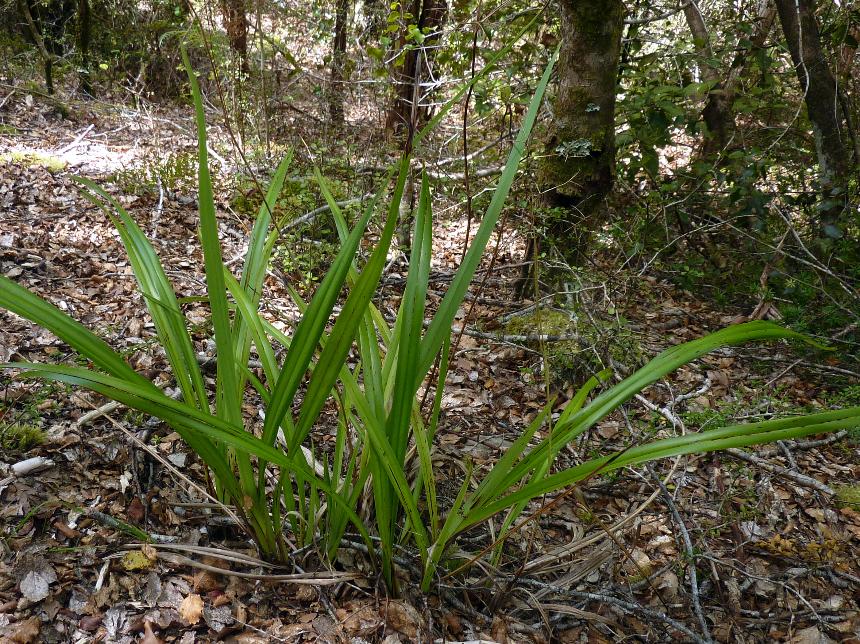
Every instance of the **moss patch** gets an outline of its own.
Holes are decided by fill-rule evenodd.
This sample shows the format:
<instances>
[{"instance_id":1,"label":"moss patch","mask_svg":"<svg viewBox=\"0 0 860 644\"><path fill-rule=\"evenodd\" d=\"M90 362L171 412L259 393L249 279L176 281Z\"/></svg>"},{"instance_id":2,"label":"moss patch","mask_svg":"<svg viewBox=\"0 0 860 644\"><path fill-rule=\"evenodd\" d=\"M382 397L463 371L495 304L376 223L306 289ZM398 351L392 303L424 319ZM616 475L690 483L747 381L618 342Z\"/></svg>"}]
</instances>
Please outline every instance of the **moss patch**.
<instances>
[{"instance_id":1,"label":"moss patch","mask_svg":"<svg viewBox=\"0 0 860 644\"><path fill-rule=\"evenodd\" d=\"M14 162L24 164L30 167L40 165L55 173L64 170L67 166L67 162L57 157L47 154L39 152L25 152L16 151L0 155L0 163Z\"/></svg>"},{"instance_id":2,"label":"moss patch","mask_svg":"<svg viewBox=\"0 0 860 644\"><path fill-rule=\"evenodd\" d=\"M18 423L12 423L12 424L0 426L0 448L4 451L18 451L25 452L45 442L45 434L41 429L33 425Z\"/></svg>"},{"instance_id":3,"label":"moss patch","mask_svg":"<svg viewBox=\"0 0 860 644\"><path fill-rule=\"evenodd\" d=\"M860 485L847 485L837 488L835 497L836 505L844 507L860 508Z\"/></svg>"},{"instance_id":4,"label":"moss patch","mask_svg":"<svg viewBox=\"0 0 860 644\"><path fill-rule=\"evenodd\" d=\"M636 337L625 325L614 318L600 319L594 315L590 318L572 311L548 308L541 308L527 315L515 317L505 326L505 335L533 336L538 335L561 336L577 336L570 340L550 341L545 345L550 379L556 383L566 380L572 383L582 383L597 372L607 367L614 361L619 362L630 368L640 366L643 361L643 353Z\"/></svg>"}]
</instances>

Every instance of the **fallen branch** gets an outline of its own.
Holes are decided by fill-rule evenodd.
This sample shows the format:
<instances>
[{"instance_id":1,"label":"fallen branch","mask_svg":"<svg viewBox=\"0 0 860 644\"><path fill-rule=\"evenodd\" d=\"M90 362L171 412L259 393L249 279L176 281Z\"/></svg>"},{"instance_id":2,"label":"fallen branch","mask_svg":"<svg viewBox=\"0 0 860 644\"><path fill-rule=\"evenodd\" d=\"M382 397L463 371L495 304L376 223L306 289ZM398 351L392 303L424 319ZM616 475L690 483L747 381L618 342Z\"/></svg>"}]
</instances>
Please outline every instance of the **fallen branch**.
<instances>
[{"instance_id":1,"label":"fallen branch","mask_svg":"<svg viewBox=\"0 0 860 644\"><path fill-rule=\"evenodd\" d=\"M696 556L688 530L667 487L654 471L653 467L649 464L648 468L652 477L660 489L662 497L681 533L685 554L688 560L687 574L690 586L693 608L702 630L705 642L712 642L711 634L701 606L696 567Z\"/></svg>"},{"instance_id":2,"label":"fallen branch","mask_svg":"<svg viewBox=\"0 0 860 644\"><path fill-rule=\"evenodd\" d=\"M434 171L429 169L426 171L428 177L435 180L442 180L463 181L466 176L466 172L448 172ZM484 168L469 172L469 178L481 178L501 174L504 169L504 166L495 166Z\"/></svg>"},{"instance_id":3,"label":"fallen branch","mask_svg":"<svg viewBox=\"0 0 860 644\"><path fill-rule=\"evenodd\" d=\"M503 334L483 332L466 327L462 332L465 335L472 337L485 339L507 343L529 343L575 341L583 339L579 334L531 334L527 335L511 334ZM461 332L460 327L453 326L451 331L457 334Z\"/></svg>"},{"instance_id":4,"label":"fallen branch","mask_svg":"<svg viewBox=\"0 0 860 644\"><path fill-rule=\"evenodd\" d=\"M636 603L615 597L611 595L569 590L536 580L528 579L521 579L520 582L533 587L549 589L553 593L557 593L575 599L613 605L628 611L633 614L638 614L650 619L655 619L669 625L676 630L684 634L689 640L698 644L708 644L704 639L680 622L659 611L648 608Z\"/></svg>"},{"instance_id":5,"label":"fallen branch","mask_svg":"<svg viewBox=\"0 0 860 644\"><path fill-rule=\"evenodd\" d=\"M47 469L51 468L55 465L54 461L45 457L37 456L16 463L11 466L11 471L14 476L21 477Z\"/></svg>"},{"instance_id":6,"label":"fallen branch","mask_svg":"<svg viewBox=\"0 0 860 644\"><path fill-rule=\"evenodd\" d=\"M55 154L60 155L67 153L75 147L93 130L94 126L93 124L90 124L84 131L75 138L71 143L56 151Z\"/></svg>"},{"instance_id":7,"label":"fallen branch","mask_svg":"<svg viewBox=\"0 0 860 644\"><path fill-rule=\"evenodd\" d=\"M833 496L835 492L832 488L809 476L785 468L779 467L763 459L736 448L730 448L723 451L735 458L745 461L767 471L773 475L782 477L790 480L799 485Z\"/></svg>"},{"instance_id":8,"label":"fallen branch","mask_svg":"<svg viewBox=\"0 0 860 644\"><path fill-rule=\"evenodd\" d=\"M332 208L327 204L306 213L280 226L280 232L286 231L313 220L318 216L330 210ZM356 203L360 203L373 195L365 195L365 196L342 201L335 203L340 209Z\"/></svg>"}]
</instances>

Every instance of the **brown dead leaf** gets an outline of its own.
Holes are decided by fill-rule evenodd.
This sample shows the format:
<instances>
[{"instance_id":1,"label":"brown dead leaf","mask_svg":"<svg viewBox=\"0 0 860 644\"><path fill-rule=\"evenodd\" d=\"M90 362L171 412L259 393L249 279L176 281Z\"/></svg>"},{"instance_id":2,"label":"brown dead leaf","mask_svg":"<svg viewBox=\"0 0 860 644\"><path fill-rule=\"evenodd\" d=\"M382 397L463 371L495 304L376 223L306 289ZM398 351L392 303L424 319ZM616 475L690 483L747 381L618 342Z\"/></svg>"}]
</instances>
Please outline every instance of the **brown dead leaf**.
<instances>
[{"instance_id":1,"label":"brown dead leaf","mask_svg":"<svg viewBox=\"0 0 860 644\"><path fill-rule=\"evenodd\" d=\"M224 585L217 574L205 570L201 570L194 574L192 583L194 589L200 593L209 593L210 591L222 589Z\"/></svg>"},{"instance_id":2,"label":"brown dead leaf","mask_svg":"<svg viewBox=\"0 0 860 644\"><path fill-rule=\"evenodd\" d=\"M421 621L420 615L412 605L402 601L392 601L382 607L380 611L389 632L395 631L407 637L409 641L416 641Z\"/></svg>"},{"instance_id":3,"label":"brown dead leaf","mask_svg":"<svg viewBox=\"0 0 860 644\"><path fill-rule=\"evenodd\" d=\"M9 642L12 644L30 644L38 641L41 626L41 622L38 617L32 617L26 620L12 624L0 629L0 641Z\"/></svg>"},{"instance_id":4,"label":"brown dead leaf","mask_svg":"<svg viewBox=\"0 0 860 644\"><path fill-rule=\"evenodd\" d=\"M144 622L144 637L140 640L140 644L164 644L164 641L157 637L154 632L151 624L148 620Z\"/></svg>"},{"instance_id":5,"label":"brown dead leaf","mask_svg":"<svg viewBox=\"0 0 860 644\"><path fill-rule=\"evenodd\" d=\"M503 618L498 615L494 617L491 627L491 634L494 640L500 644L508 644L509 640L507 623Z\"/></svg>"},{"instance_id":6,"label":"brown dead leaf","mask_svg":"<svg viewBox=\"0 0 860 644\"><path fill-rule=\"evenodd\" d=\"M448 629L451 634L455 635L459 635L463 631L463 627L461 622L459 618L455 613L451 612L446 612L443 616Z\"/></svg>"},{"instance_id":7,"label":"brown dead leaf","mask_svg":"<svg viewBox=\"0 0 860 644\"><path fill-rule=\"evenodd\" d=\"M136 495L129 504L126 512L129 522L133 524L138 525L142 522L145 516L145 507L139 498Z\"/></svg>"},{"instance_id":8,"label":"brown dead leaf","mask_svg":"<svg viewBox=\"0 0 860 644\"><path fill-rule=\"evenodd\" d=\"M78 626L82 631L88 632L92 632L98 629L103 619L103 617L100 613L95 615L82 617L79 621Z\"/></svg>"},{"instance_id":9,"label":"brown dead leaf","mask_svg":"<svg viewBox=\"0 0 860 644\"><path fill-rule=\"evenodd\" d=\"M604 439L610 439L617 435L619 431L620 427L620 423L617 421L609 421L603 423L599 426L597 430L600 437Z\"/></svg>"},{"instance_id":10,"label":"brown dead leaf","mask_svg":"<svg viewBox=\"0 0 860 644\"><path fill-rule=\"evenodd\" d=\"M189 624L197 624L200 620L203 614L204 603L200 595L193 592L183 599L180 605L179 610L180 617Z\"/></svg>"},{"instance_id":11,"label":"brown dead leaf","mask_svg":"<svg viewBox=\"0 0 860 644\"><path fill-rule=\"evenodd\" d=\"M788 640L788 644L835 644L834 640L833 640L819 630L817 626L811 626L809 627L798 631Z\"/></svg>"}]
</instances>

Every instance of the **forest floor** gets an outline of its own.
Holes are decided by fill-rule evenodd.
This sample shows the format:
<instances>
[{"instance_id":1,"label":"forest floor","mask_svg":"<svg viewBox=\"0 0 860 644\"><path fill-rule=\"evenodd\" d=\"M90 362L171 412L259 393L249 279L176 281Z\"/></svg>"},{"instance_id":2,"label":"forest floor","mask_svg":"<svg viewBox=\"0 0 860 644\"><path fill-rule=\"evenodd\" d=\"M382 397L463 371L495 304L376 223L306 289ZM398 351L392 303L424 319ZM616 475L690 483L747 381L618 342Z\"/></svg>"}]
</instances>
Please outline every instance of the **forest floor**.
<instances>
[{"instance_id":1,"label":"forest floor","mask_svg":"<svg viewBox=\"0 0 860 644\"><path fill-rule=\"evenodd\" d=\"M846 434L727 455L691 456L588 482L510 540L500 565L441 582L433 596L423 597L405 579L403 599L387 600L360 553L345 549L338 567L367 570L366 579L326 586L276 582L259 562L251 545L188 485L204 481L202 466L172 431L119 408L94 418L88 413L106 403L98 396L57 386L6 378L0 396L0 431L30 423L45 430L46 442L25 451L6 445L0 456L0 641L24 642L365 641L615 642L619 641L824 642L860 642L860 509L856 484L860 470L858 437ZM96 103L76 105L71 119L63 119L37 97L19 93L4 100L0 115L0 272L49 299L126 352L134 368L167 385L170 381L119 238L105 213L84 199L72 175L91 177L117 197L150 236L181 296L201 295L203 287L193 190L126 192L146 159L164 158L164 150L193 152L195 140L188 110L133 111ZM536 303L513 295L524 252L518 232L505 230L496 259L475 280L465 332L452 359L438 441L440 474L460 481L466 453L479 468L493 462L542 405L549 391L564 400L601 359L624 371L669 347L753 315L757 302L719 306L654 274L600 260L569 284L570 311L588 312L559 331L557 318L517 315ZM715 351L602 422L561 456L572 464L582 455L622 449L640 436L668 435L723 423L840 404L833 381L857 393L857 366L785 343ZM13 314L0 311L0 361L71 359L68 346ZM460 256L466 225L453 207L436 222L432 300L442 291ZM218 199L226 260L240 257L252 220ZM285 287L272 279L262 302L272 318L288 329L296 316ZM403 264L394 260L383 279L382 308L395 306ZM544 344L518 341L517 336L574 332L578 339ZM11 466L32 456L46 459L41 468L17 476ZM127 523L159 537L145 546L128 534ZM186 310L192 323L205 323L206 309L193 301ZM476 553L487 543L483 533L461 547ZM212 128L213 147L224 143L224 133ZM333 409L321 424L337 422Z\"/></svg>"}]
</instances>

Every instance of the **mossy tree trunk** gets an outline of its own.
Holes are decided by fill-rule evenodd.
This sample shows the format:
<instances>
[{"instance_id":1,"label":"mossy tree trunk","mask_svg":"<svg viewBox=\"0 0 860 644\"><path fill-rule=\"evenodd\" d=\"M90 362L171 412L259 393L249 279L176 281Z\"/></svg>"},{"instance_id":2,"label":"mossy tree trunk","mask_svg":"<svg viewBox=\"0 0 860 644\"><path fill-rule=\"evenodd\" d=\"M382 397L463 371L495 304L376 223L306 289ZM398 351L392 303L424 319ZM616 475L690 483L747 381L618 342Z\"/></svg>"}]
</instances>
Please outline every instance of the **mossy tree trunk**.
<instances>
[{"instance_id":1,"label":"mossy tree trunk","mask_svg":"<svg viewBox=\"0 0 860 644\"><path fill-rule=\"evenodd\" d=\"M693 0L684 6L683 12L693 37L695 48L700 60L699 64L701 80L711 85L702 114L707 130L707 134L702 150L703 157L710 158L726 148L734 133L735 127L734 115L721 78L721 71L715 63L715 56L711 45L709 33L699 4Z\"/></svg>"},{"instance_id":2,"label":"mossy tree trunk","mask_svg":"<svg viewBox=\"0 0 860 644\"><path fill-rule=\"evenodd\" d=\"M822 50L816 17L814 0L776 0L777 9L787 44L805 99L809 119L812 127L819 168L819 179L821 194L819 217L822 235L835 238L842 234L840 222L847 210L847 197L848 179L851 166L846 147L848 138L840 116L836 82Z\"/></svg>"},{"instance_id":3,"label":"mossy tree trunk","mask_svg":"<svg viewBox=\"0 0 860 644\"><path fill-rule=\"evenodd\" d=\"M562 209L551 216L546 231L569 250L568 259L575 260L582 253L593 229L605 207L605 199L613 186L615 159L615 101L625 8L621 0L559 0L561 45L557 68L558 86L554 104L554 117L546 142L545 156L541 165L539 181L547 206Z\"/></svg>"},{"instance_id":4,"label":"mossy tree trunk","mask_svg":"<svg viewBox=\"0 0 860 644\"><path fill-rule=\"evenodd\" d=\"M691 2L684 7L684 14L693 36L702 71L701 78L712 85L708 93L702 115L707 131L698 153L698 159L712 162L731 148L742 147L742 142L733 140L737 131L733 106L738 87L755 57L756 52L764 47L776 17L776 8L772 0L758 0L751 31L742 31L735 45L735 53L724 81L721 76L721 70L713 64L715 57L710 41L710 37L699 3Z\"/></svg>"}]
</instances>

